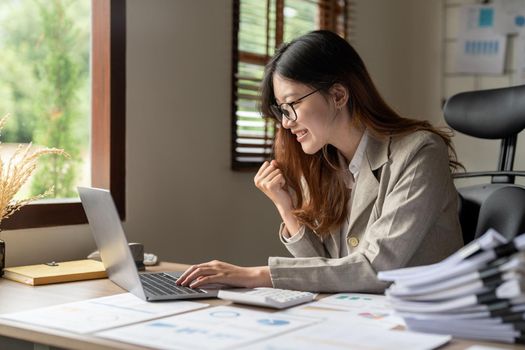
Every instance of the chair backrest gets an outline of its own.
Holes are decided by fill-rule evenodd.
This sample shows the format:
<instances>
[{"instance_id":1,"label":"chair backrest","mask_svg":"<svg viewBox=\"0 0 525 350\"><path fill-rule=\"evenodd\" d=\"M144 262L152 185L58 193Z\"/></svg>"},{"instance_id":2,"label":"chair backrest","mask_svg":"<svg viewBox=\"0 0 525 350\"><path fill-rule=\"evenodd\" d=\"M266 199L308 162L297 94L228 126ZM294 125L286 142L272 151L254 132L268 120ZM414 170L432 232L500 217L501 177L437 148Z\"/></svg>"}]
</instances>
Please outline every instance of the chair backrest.
<instances>
[{"instance_id":1,"label":"chair backrest","mask_svg":"<svg viewBox=\"0 0 525 350\"><path fill-rule=\"evenodd\" d=\"M506 186L495 191L484 201L480 208L475 237L473 238L478 238L490 228L493 228L507 238L511 239L515 236L525 232L525 188L514 186Z\"/></svg>"},{"instance_id":2,"label":"chair backrest","mask_svg":"<svg viewBox=\"0 0 525 350\"><path fill-rule=\"evenodd\" d=\"M468 135L479 138L490 139L504 139L510 136L517 134L525 128L525 85L511 87L459 93L449 98L444 106L444 113L446 121L453 129Z\"/></svg>"},{"instance_id":3,"label":"chair backrest","mask_svg":"<svg viewBox=\"0 0 525 350\"><path fill-rule=\"evenodd\" d=\"M471 241L478 233L477 229L478 221L482 219L480 209L486 200L495 192L507 186L515 186L515 176L525 176L525 171L514 171L513 166L517 141L517 136L525 127L525 85L505 88L466 92L460 93L449 98L444 105L444 114L446 122L454 129L470 136L485 139L501 139L501 145L500 154L496 170L486 171L461 173L455 174L455 178L490 177L490 182L483 184L458 188L458 192L461 198L459 215L465 243Z\"/></svg>"}]
</instances>

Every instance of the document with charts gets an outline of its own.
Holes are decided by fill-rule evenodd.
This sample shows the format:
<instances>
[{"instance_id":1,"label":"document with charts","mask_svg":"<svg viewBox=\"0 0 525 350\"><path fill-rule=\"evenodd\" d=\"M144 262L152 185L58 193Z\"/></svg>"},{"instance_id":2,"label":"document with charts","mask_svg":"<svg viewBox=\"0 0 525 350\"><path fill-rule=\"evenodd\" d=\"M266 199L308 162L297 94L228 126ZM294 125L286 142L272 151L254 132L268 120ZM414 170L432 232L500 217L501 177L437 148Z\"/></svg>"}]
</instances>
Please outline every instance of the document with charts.
<instances>
[{"instance_id":1,"label":"document with charts","mask_svg":"<svg viewBox=\"0 0 525 350\"><path fill-rule=\"evenodd\" d=\"M460 13L458 35L456 47L456 62L455 73L486 74L502 74L504 70L505 56L507 40L506 35L494 31L494 22L495 10L493 6L474 4L465 4L460 9Z\"/></svg>"},{"instance_id":2,"label":"document with charts","mask_svg":"<svg viewBox=\"0 0 525 350\"><path fill-rule=\"evenodd\" d=\"M393 309L385 296L379 295L356 293L340 293L323 298L316 302L298 306L284 311L281 313L309 317L319 318L325 320L347 322L354 321L360 324L385 329L389 329L404 325L403 319L394 313Z\"/></svg>"},{"instance_id":3,"label":"document with charts","mask_svg":"<svg viewBox=\"0 0 525 350\"><path fill-rule=\"evenodd\" d=\"M228 349L249 344L310 325L318 321L295 316L272 313L228 306L220 306L212 308L128 326L101 332L95 335L120 341L158 349Z\"/></svg>"},{"instance_id":4,"label":"document with charts","mask_svg":"<svg viewBox=\"0 0 525 350\"><path fill-rule=\"evenodd\" d=\"M327 350L360 349L392 349L415 350L428 350L437 348L447 343L452 337L444 335L435 335L402 331L380 329L376 327L365 326L361 323L348 321L344 323L330 320L322 323L316 324L310 327L289 333L248 346L246 349L255 350L316 350L320 349Z\"/></svg>"},{"instance_id":5,"label":"document with charts","mask_svg":"<svg viewBox=\"0 0 525 350\"><path fill-rule=\"evenodd\" d=\"M207 307L207 304L194 302L182 301L155 303L146 302L130 293L124 293L117 295L58 305L9 314L0 315L2 318L36 325L79 333L89 333L110 328L129 324Z\"/></svg>"}]
</instances>

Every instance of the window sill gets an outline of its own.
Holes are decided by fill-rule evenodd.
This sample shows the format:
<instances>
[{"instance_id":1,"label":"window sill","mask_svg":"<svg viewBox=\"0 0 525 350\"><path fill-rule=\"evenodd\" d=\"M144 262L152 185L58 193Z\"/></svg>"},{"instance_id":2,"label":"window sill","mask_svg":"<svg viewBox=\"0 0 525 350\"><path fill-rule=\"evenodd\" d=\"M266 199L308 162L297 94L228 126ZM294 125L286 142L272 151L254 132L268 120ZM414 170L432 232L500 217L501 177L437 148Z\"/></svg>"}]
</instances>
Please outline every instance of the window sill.
<instances>
[{"instance_id":1,"label":"window sill","mask_svg":"<svg viewBox=\"0 0 525 350\"><path fill-rule=\"evenodd\" d=\"M87 224L87 219L81 204L78 200L76 202L56 201L52 203L45 201L30 204L23 207L9 218L1 221L0 229L7 230L35 228L68 225Z\"/></svg>"}]
</instances>

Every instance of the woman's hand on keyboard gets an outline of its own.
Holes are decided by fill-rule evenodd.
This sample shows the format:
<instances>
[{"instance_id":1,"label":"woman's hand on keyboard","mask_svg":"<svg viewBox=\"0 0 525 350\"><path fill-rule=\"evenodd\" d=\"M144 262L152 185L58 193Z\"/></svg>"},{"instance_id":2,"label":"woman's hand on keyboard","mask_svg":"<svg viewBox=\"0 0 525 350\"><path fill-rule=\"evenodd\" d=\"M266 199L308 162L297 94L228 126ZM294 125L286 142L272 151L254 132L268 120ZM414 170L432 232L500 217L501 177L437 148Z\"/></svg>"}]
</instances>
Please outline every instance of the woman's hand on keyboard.
<instances>
[{"instance_id":1,"label":"woman's hand on keyboard","mask_svg":"<svg viewBox=\"0 0 525 350\"><path fill-rule=\"evenodd\" d=\"M194 265L187 269L178 280L177 284L184 286L188 286L192 288L199 288L204 285L220 283L231 286L252 288L257 287L272 287L272 283L268 266L252 267L242 267L220 261L215 260L205 263Z\"/></svg>"}]
</instances>

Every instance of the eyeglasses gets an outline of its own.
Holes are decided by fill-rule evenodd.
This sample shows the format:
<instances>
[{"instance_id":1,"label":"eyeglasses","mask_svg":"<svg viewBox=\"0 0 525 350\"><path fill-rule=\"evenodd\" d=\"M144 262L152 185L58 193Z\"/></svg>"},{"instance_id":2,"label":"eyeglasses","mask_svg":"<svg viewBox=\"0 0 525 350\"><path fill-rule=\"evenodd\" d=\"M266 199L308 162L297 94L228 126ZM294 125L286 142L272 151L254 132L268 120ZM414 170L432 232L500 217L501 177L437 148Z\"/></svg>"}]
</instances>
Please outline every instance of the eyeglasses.
<instances>
[{"instance_id":1,"label":"eyeglasses","mask_svg":"<svg viewBox=\"0 0 525 350\"><path fill-rule=\"evenodd\" d=\"M306 98L315 93L321 89L317 89L299 98L294 101L288 103L284 103L277 105L270 105L270 109L278 121L281 122L283 121L283 117L291 121L297 121L297 114L295 110L294 106Z\"/></svg>"}]
</instances>

